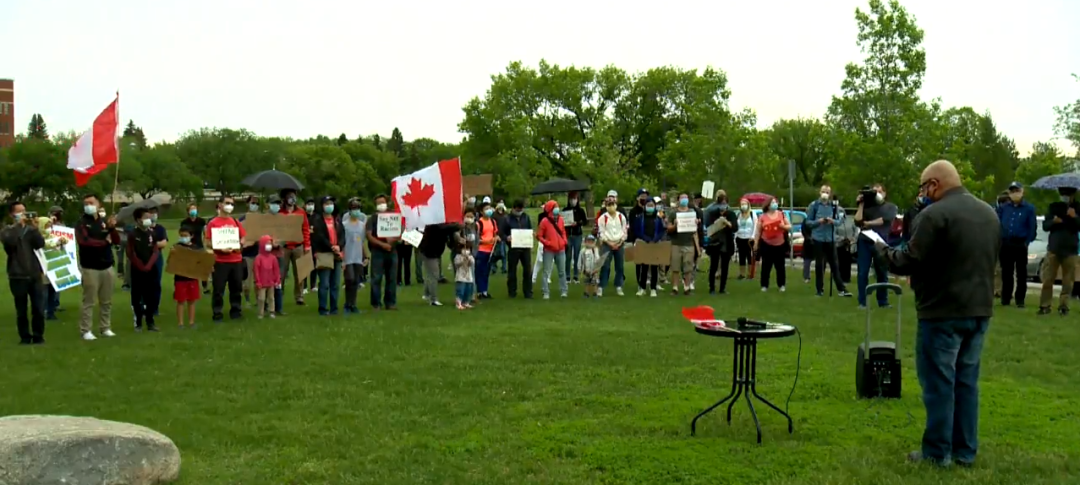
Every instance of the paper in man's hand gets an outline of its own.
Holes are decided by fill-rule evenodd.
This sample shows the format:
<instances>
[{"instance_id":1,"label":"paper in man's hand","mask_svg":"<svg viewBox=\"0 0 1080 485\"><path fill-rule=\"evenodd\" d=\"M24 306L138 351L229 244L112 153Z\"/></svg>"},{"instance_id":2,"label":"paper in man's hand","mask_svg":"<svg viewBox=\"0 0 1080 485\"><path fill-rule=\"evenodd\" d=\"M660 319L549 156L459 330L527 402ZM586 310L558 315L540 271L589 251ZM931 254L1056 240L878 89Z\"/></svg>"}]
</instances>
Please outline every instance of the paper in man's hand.
<instances>
[{"instance_id":1,"label":"paper in man's hand","mask_svg":"<svg viewBox=\"0 0 1080 485\"><path fill-rule=\"evenodd\" d=\"M872 230L863 230L861 233L872 241L876 244L886 244L885 242L878 233Z\"/></svg>"}]
</instances>

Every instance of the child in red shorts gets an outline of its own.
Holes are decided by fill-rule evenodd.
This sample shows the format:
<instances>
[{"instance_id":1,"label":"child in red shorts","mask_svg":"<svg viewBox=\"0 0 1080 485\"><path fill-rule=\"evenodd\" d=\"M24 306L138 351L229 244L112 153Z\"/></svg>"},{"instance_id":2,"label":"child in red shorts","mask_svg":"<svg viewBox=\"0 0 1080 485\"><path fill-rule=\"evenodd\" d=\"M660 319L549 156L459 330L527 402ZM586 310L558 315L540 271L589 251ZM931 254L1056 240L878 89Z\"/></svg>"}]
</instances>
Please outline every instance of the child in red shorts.
<instances>
[{"instance_id":1,"label":"child in red shorts","mask_svg":"<svg viewBox=\"0 0 1080 485\"><path fill-rule=\"evenodd\" d=\"M185 328L185 308L187 316L188 326L194 329L195 325L195 302L199 300L201 295L200 290L199 281L194 279L178 275L174 275L174 299L177 303L177 316L180 330ZM194 250L199 250L192 242L192 234L189 228L185 226L181 226L179 233L179 243L175 246L180 246Z\"/></svg>"}]
</instances>

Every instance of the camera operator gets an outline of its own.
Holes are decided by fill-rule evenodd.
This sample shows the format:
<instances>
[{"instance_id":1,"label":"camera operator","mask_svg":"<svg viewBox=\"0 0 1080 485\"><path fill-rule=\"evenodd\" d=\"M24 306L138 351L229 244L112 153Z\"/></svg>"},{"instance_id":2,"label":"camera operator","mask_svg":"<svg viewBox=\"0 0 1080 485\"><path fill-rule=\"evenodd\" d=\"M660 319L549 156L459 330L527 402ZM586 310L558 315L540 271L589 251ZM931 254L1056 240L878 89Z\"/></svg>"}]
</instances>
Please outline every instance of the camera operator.
<instances>
[{"instance_id":1,"label":"camera operator","mask_svg":"<svg viewBox=\"0 0 1080 485\"><path fill-rule=\"evenodd\" d=\"M898 210L896 205L886 201L886 191L883 185L879 183L869 187L864 187L857 198L858 209L854 217L854 223L859 229L875 231L883 240L888 238L891 226L897 214ZM857 239L857 275L858 303L860 308L865 308L867 304L866 287L868 283L870 268L874 267L877 283L888 283L888 268L886 262L874 248L874 242L868 237L860 234ZM887 290L880 288L877 292L878 305L883 308L889 307Z\"/></svg>"}]
</instances>

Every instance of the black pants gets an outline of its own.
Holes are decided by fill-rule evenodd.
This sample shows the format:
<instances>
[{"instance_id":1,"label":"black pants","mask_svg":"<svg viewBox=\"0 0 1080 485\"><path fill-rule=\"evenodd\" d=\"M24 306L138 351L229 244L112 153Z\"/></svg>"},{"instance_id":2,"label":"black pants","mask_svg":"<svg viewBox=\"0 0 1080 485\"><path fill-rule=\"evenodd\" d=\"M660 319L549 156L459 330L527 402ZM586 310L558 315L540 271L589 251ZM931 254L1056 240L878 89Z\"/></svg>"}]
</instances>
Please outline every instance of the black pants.
<instances>
[{"instance_id":1,"label":"black pants","mask_svg":"<svg viewBox=\"0 0 1080 485\"><path fill-rule=\"evenodd\" d=\"M726 286L732 254L726 251L721 251L721 246L706 246L706 252L710 259L708 276L709 280L709 289L710 293L714 292L715 288L718 267L720 271L720 282L719 286L720 292L726 291Z\"/></svg>"},{"instance_id":2,"label":"black pants","mask_svg":"<svg viewBox=\"0 0 1080 485\"><path fill-rule=\"evenodd\" d=\"M780 288L786 286L786 275L785 258L786 245L782 244L774 246L761 241L758 250L761 256L762 265L760 274L761 278L761 288L768 288L772 270L775 268L777 284Z\"/></svg>"},{"instance_id":3,"label":"black pants","mask_svg":"<svg viewBox=\"0 0 1080 485\"><path fill-rule=\"evenodd\" d=\"M412 258L414 250L413 246L402 243L395 246L398 256L398 264L397 268L396 281L398 285L411 285L412 263Z\"/></svg>"},{"instance_id":4,"label":"black pants","mask_svg":"<svg viewBox=\"0 0 1080 485\"><path fill-rule=\"evenodd\" d=\"M819 294L824 293L824 274L826 263L837 290L837 291L842 292L847 290L838 270L837 256L835 243L831 242L825 242L813 241L812 244L814 248L816 278L816 290Z\"/></svg>"},{"instance_id":5,"label":"black pants","mask_svg":"<svg viewBox=\"0 0 1080 485\"><path fill-rule=\"evenodd\" d=\"M357 308L357 301L359 285L363 280L363 275L366 269L365 267L359 264L345 264L343 271L345 286L345 302L344 307L347 309Z\"/></svg>"},{"instance_id":6,"label":"black pants","mask_svg":"<svg viewBox=\"0 0 1080 485\"><path fill-rule=\"evenodd\" d=\"M1002 271L1002 285L1001 296L1003 305L1009 305L1012 299L1019 305L1024 304L1026 294L1028 277L1027 272L1028 254L1026 241L1003 241L1000 251L999 258Z\"/></svg>"},{"instance_id":7,"label":"black pants","mask_svg":"<svg viewBox=\"0 0 1080 485\"><path fill-rule=\"evenodd\" d=\"M42 342L45 326L45 306L43 284L39 278L17 279L9 279L9 286L15 302L17 329L21 343Z\"/></svg>"},{"instance_id":8,"label":"black pants","mask_svg":"<svg viewBox=\"0 0 1080 485\"><path fill-rule=\"evenodd\" d=\"M533 287L531 276L531 272L534 261L531 256L531 249L515 248L510 248L507 255L509 264L507 283L509 297L514 298L517 293L517 279L519 264L522 269L522 287L525 298L532 298L533 294Z\"/></svg>"},{"instance_id":9,"label":"black pants","mask_svg":"<svg viewBox=\"0 0 1080 485\"><path fill-rule=\"evenodd\" d=\"M750 248L750 240L737 238L736 240L736 244L738 256L738 262L739 266L746 266L753 262L752 252Z\"/></svg>"},{"instance_id":10,"label":"black pants","mask_svg":"<svg viewBox=\"0 0 1080 485\"><path fill-rule=\"evenodd\" d=\"M853 255L851 251L851 245L845 241L836 247L837 260L838 264L838 269L837 273L842 281L846 284L850 284L851 280L851 270L853 262Z\"/></svg>"},{"instance_id":11,"label":"black pants","mask_svg":"<svg viewBox=\"0 0 1080 485\"><path fill-rule=\"evenodd\" d=\"M659 274L659 266L655 265L651 265L635 264L635 275L639 289L644 290L648 289L655 290L657 289Z\"/></svg>"},{"instance_id":12,"label":"black pants","mask_svg":"<svg viewBox=\"0 0 1080 485\"><path fill-rule=\"evenodd\" d=\"M242 262L228 263L217 262L214 267L212 278L213 291L212 296L212 311L215 318L219 318L223 315L224 297L226 284L229 288L230 318L239 318L242 314L241 310L244 263Z\"/></svg>"},{"instance_id":13,"label":"black pants","mask_svg":"<svg viewBox=\"0 0 1080 485\"><path fill-rule=\"evenodd\" d=\"M161 294L161 280L154 267L146 272L138 271L133 265L128 268L131 273L131 281L130 296L135 322L135 327L140 328L145 320L148 327L154 327L154 317L157 313Z\"/></svg>"}]
</instances>

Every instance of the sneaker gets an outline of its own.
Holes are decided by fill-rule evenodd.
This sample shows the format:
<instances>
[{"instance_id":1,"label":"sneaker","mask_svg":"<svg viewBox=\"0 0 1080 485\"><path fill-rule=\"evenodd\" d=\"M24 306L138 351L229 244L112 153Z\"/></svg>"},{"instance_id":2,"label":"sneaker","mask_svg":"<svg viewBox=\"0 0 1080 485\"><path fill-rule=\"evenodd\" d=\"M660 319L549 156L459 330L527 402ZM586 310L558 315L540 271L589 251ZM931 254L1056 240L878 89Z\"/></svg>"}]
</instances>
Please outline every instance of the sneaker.
<instances>
[{"instance_id":1,"label":"sneaker","mask_svg":"<svg viewBox=\"0 0 1080 485\"><path fill-rule=\"evenodd\" d=\"M431 306L440 307L444 305L441 302L437 301L431 301L430 304Z\"/></svg>"},{"instance_id":2,"label":"sneaker","mask_svg":"<svg viewBox=\"0 0 1080 485\"><path fill-rule=\"evenodd\" d=\"M1063 306L1058 308L1058 312L1060 316L1067 316L1069 313L1069 308Z\"/></svg>"},{"instance_id":3,"label":"sneaker","mask_svg":"<svg viewBox=\"0 0 1080 485\"><path fill-rule=\"evenodd\" d=\"M260 320L264 319L264 316L263 315L259 315L258 314L257 319Z\"/></svg>"},{"instance_id":4,"label":"sneaker","mask_svg":"<svg viewBox=\"0 0 1080 485\"><path fill-rule=\"evenodd\" d=\"M657 290L650 290L649 295L649 296L654 298L657 297Z\"/></svg>"},{"instance_id":5,"label":"sneaker","mask_svg":"<svg viewBox=\"0 0 1080 485\"><path fill-rule=\"evenodd\" d=\"M268 316L269 319L275 319L275 315L274 313L270 313Z\"/></svg>"},{"instance_id":6,"label":"sneaker","mask_svg":"<svg viewBox=\"0 0 1080 485\"><path fill-rule=\"evenodd\" d=\"M624 296L624 292L622 288L623 287L617 287L615 288L617 296Z\"/></svg>"},{"instance_id":7,"label":"sneaker","mask_svg":"<svg viewBox=\"0 0 1080 485\"><path fill-rule=\"evenodd\" d=\"M766 287L762 287L761 290L761 292L767 292L768 288Z\"/></svg>"},{"instance_id":8,"label":"sneaker","mask_svg":"<svg viewBox=\"0 0 1080 485\"><path fill-rule=\"evenodd\" d=\"M429 299L427 295L422 295L422 300L427 301L429 300L427 299Z\"/></svg>"},{"instance_id":9,"label":"sneaker","mask_svg":"<svg viewBox=\"0 0 1080 485\"><path fill-rule=\"evenodd\" d=\"M811 280L809 279L804 279L804 284L809 284Z\"/></svg>"},{"instance_id":10,"label":"sneaker","mask_svg":"<svg viewBox=\"0 0 1080 485\"><path fill-rule=\"evenodd\" d=\"M108 329L101 332L102 336L107 337L114 337L117 335L110 329Z\"/></svg>"},{"instance_id":11,"label":"sneaker","mask_svg":"<svg viewBox=\"0 0 1080 485\"><path fill-rule=\"evenodd\" d=\"M840 296L849 298L854 296L853 294L845 290L841 290L838 294Z\"/></svg>"},{"instance_id":12,"label":"sneaker","mask_svg":"<svg viewBox=\"0 0 1080 485\"><path fill-rule=\"evenodd\" d=\"M82 339L86 341L92 341L97 339L97 337L91 332L86 332L82 335Z\"/></svg>"},{"instance_id":13,"label":"sneaker","mask_svg":"<svg viewBox=\"0 0 1080 485\"><path fill-rule=\"evenodd\" d=\"M786 292L786 287L784 286L780 286L779 289L780 292Z\"/></svg>"},{"instance_id":14,"label":"sneaker","mask_svg":"<svg viewBox=\"0 0 1080 485\"><path fill-rule=\"evenodd\" d=\"M305 287L302 291L302 295L307 295L309 292L310 291L306 288ZM299 304L299 301L298 302Z\"/></svg>"},{"instance_id":15,"label":"sneaker","mask_svg":"<svg viewBox=\"0 0 1080 485\"><path fill-rule=\"evenodd\" d=\"M644 295L645 294L645 290L644 289L640 289L636 292L636 296L640 297Z\"/></svg>"},{"instance_id":16,"label":"sneaker","mask_svg":"<svg viewBox=\"0 0 1080 485\"><path fill-rule=\"evenodd\" d=\"M568 297L568 293L566 292L561 292L560 297L562 298L566 298Z\"/></svg>"},{"instance_id":17,"label":"sneaker","mask_svg":"<svg viewBox=\"0 0 1080 485\"><path fill-rule=\"evenodd\" d=\"M689 285L688 290L684 285L684 293L688 293L688 291L692 291L695 290L695 285L692 281Z\"/></svg>"},{"instance_id":18,"label":"sneaker","mask_svg":"<svg viewBox=\"0 0 1080 485\"><path fill-rule=\"evenodd\" d=\"M134 327L134 331L137 333L141 333L143 329L141 325L137 325Z\"/></svg>"},{"instance_id":19,"label":"sneaker","mask_svg":"<svg viewBox=\"0 0 1080 485\"><path fill-rule=\"evenodd\" d=\"M581 283L580 282L578 279L573 279L571 283L576 285Z\"/></svg>"},{"instance_id":20,"label":"sneaker","mask_svg":"<svg viewBox=\"0 0 1080 485\"><path fill-rule=\"evenodd\" d=\"M596 296L598 297L602 297L603 293L603 288L597 288Z\"/></svg>"},{"instance_id":21,"label":"sneaker","mask_svg":"<svg viewBox=\"0 0 1080 485\"><path fill-rule=\"evenodd\" d=\"M550 295L545 293L542 297L543 300L548 300L550 299Z\"/></svg>"}]
</instances>

